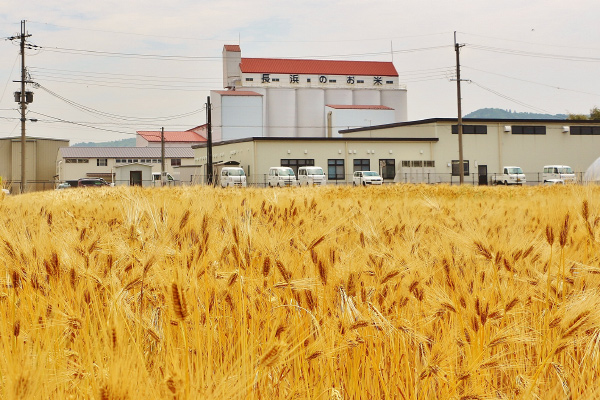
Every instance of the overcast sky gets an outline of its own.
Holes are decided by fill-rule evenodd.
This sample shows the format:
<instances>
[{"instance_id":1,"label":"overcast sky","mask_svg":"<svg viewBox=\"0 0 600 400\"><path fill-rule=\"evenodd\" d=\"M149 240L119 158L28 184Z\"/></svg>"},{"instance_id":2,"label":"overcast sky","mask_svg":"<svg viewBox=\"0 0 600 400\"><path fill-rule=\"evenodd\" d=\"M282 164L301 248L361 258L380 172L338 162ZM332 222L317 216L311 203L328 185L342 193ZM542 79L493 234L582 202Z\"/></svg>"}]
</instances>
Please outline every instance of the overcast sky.
<instances>
[{"instance_id":1,"label":"overcast sky","mask_svg":"<svg viewBox=\"0 0 600 400\"><path fill-rule=\"evenodd\" d=\"M20 20L27 20L28 43L42 47L26 51L26 63L32 80L42 86L30 89L35 93L34 102L29 106L27 118L39 121L27 123L27 135L68 139L73 143L91 141L97 142L133 138L136 130L185 130L206 122L204 106L210 89L222 89L221 51L224 44L241 44L242 57L279 57L392 61L408 91L408 120L457 116L455 71L454 30L461 45L462 80L463 115L481 108L498 108L526 112L588 114L591 108L600 104L600 2L596 0L534 0L524 1L454 0L416 1L358 0L330 1L300 0L227 0L116 1L26 0L0 3L0 37L5 38L20 34ZM19 87L21 65L17 41L1 40L0 45L0 137L20 136L19 112L13 94Z\"/></svg>"}]
</instances>

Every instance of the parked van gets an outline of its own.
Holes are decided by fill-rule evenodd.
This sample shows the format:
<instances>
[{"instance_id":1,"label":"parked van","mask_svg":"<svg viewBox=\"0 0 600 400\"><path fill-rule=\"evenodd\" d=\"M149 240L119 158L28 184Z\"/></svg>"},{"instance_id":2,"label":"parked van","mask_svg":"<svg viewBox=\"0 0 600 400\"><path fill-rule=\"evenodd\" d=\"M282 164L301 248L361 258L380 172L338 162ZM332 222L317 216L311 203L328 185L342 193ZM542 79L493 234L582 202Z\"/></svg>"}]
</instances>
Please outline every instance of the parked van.
<instances>
[{"instance_id":1,"label":"parked van","mask_svg":"<svg viewBox=\"0 0 600 400\"><path fill-rule=\"evenodd\" d=\"M268 182L269 187L297 186L297 181L296 177L292 168L286 167L272 167L269 169Z\"/></svg>"},{"instance_id":2,"label":"parked van","mask_svg":"<svg viewBox=\"0 0 600 400\"><path fill-rule=\"evenodd\" d=\"M305 167L299 167L298 172L298 179L299 185L326 185L326 178L323 170L321 167L313 166L307 166Z\"/></svg>"},{"instance_id":3,"label":"parked van","mask_svg":"<svg viewBox=\"0 0 600 400\"><path fill-rule=\"evenodd\" d=\"M550 180L562 180L566 183L576 183L576 178L575 174L570 166L562 165L548 165L544 166L543 173L543 181L544 183Z\"/></svg>"},{"instance_id":4,"label":"parked van","mask_svg":"<svg viewBox=\"0 0 600 400\"><path fill-rule=\"evenodd\" d=\"M526 177L521 168L517 166L504 166L501 174L494 174L491 179L492 184L501 185L524 185L526 182Z\"/></svg>"},{"instance_id":5,"label":"parked van","mask_svg":"<svg viewBox=\"0 0 600 400\"><path fill-rule=\"evenodd\" d=\"M218 176L218 183L222 188L231 187L247 187L247 182L245 172L242 167L223 167L220 172Z\"/></svg>"},{"instance_id":6,"label":"parked van","mask_svg":"<svg viewBox=\"0 0 600 400\"><path fill-rule=\"evenodd\" d=\"M153 172L152 175L152 182L154 186L160 186L161 184L161 172ZM165 172L166 179L165 180L165 185L173 185L175 181L173 177L169 172Z\"/></svg>"}]
</instances>

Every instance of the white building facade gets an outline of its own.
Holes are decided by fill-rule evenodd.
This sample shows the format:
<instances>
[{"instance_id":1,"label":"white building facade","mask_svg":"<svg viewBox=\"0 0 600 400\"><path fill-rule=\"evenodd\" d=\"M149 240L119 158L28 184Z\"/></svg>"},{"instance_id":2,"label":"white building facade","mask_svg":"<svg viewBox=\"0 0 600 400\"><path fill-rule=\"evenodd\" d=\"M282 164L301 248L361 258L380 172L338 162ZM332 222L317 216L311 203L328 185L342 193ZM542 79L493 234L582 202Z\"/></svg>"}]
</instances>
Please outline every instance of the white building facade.
<instances>
[{"instance_id":1,"label":"white building facade","mask_svg":"<svg viewBox=\"0 0 600 400\"><path fill-rule=\"evenodd\" d=\"M223 50L223 85L228 91L249 92L254 94L237 97L237 107L217 112L218 123L213 124L213 129L220 129L222 140L233 140L244 137L330 137L339 130L368 125L368 120L380 123L391 123L407 121L407 89L400 85L397 72L392 62L311 60L297 59L242 58L240 46L227 44ZM361 122L347 112L342 112L340 106L352 106L367 112ZM223 104L224 91L211 91L211 97L214 103ZM364 106L382 106L393 112L382 113L377 109ZM259 113L251 122L242 122L248 120L248 113ZM255 134L258 130L254 124L262 121L260 136ZM248 131L230 129L244 124ZM259 106L256 95L260 95L261 103Z\"/></svg>"}]
</instances>

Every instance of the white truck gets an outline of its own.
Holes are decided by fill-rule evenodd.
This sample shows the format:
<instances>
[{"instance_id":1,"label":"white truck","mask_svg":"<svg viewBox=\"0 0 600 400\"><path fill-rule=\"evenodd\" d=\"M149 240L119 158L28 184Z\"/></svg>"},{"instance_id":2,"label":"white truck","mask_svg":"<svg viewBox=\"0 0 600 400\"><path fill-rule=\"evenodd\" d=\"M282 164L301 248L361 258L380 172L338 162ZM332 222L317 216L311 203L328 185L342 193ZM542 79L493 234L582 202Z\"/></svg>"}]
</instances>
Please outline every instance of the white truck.
<instances>
[{"instance_id":1,"label":"white truck","mask_svg":"<svg viewBox=\"0 0 600 400\"><path fill-rule=\"evenodd\" d=\"M545 183L549 182L554 183L561 180L565 183L574 183L577 181L576 176L574 172L570 166L562 165L546 165L543 169L543 182Z\"/></svg>"},{"instance_id":2,"label":"white truck","mask_svg":"<svg viewBox=\"0 0 600 400\"><path fill-rule=\"evenodd\" d=\"M504 166L501 173L492 175L491 182L492 184L511 185L522 185L526 183L526 179L525 175L520 167L516 166Z\"/></svg>"},{"instance_id":3,"label":"white truck","mask_svg":"<svg viewBox=\"0 0 600 400\"><path fill-rule=\"evenodd\" d=\"M326 185L326 177L322 168L317 166L306 166L304 167L299 167L297 179L300 186L304 185L308 186L313 185Z\"/></svg>"},{"instance_id":4,"label":"white truck","mask_svg":"<svg viewBox=\"0 0 600 400\"><path fill-rule=\"evenodd\" d=\"M230 187L247 187L247 182L245 172L242 167L222 167L217 177L217 184L223 188Z\"/></svg>"}]
</instances>

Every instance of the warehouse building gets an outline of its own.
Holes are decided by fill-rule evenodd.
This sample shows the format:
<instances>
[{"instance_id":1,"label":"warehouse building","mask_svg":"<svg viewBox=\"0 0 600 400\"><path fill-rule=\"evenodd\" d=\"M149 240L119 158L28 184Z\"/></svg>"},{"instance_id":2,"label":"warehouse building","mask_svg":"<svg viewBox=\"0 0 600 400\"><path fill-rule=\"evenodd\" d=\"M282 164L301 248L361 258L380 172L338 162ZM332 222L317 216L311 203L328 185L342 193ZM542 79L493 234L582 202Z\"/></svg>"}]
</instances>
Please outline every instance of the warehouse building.
<instances>
[{"instance_id":1,"label":"warehouse building","mask_svg":"<svg viewBox=\"0 0 600 400\"><path fill-rule=\"evenodd\" d=\"M56 155L59 148L70 144L68 140L31 137L27 137L25 153L26 159L25 173L26 175L26 191L30 191L50 189L54 188L56 164ZM12 193L18 193L20 190L21 174L21 137L14 137L0 138L0 178L2 181L2 185L8 187Z\"/></svg>"},{"instance_id":2,"label":"warehouse building","mask_svg":"<svg viewBox=\"0 0 600 400\"><path fill-rule=\"evenodd\" d=\"M289 166L296 170L300 165L319 165L327 172L328 184L350 183L353 172L363 170L376 170L389 182L458 183L458 156L457 119L438 118L415 121L341 130L338 137L326 138L270 138L258 137L216 142L213 149L213 163L239 162L249 176L249 183L261 185L265 180L270 166ZM481 119L463 119L463 145L466 183L478 184L481 176L486 183L506 165L521 166L531 183L540 183L544 165L570 165L580 178L587 168L600 155L600 121ZM196 164L207 164L206 144L194 146Z\"/></svg>"}]
</instances>

